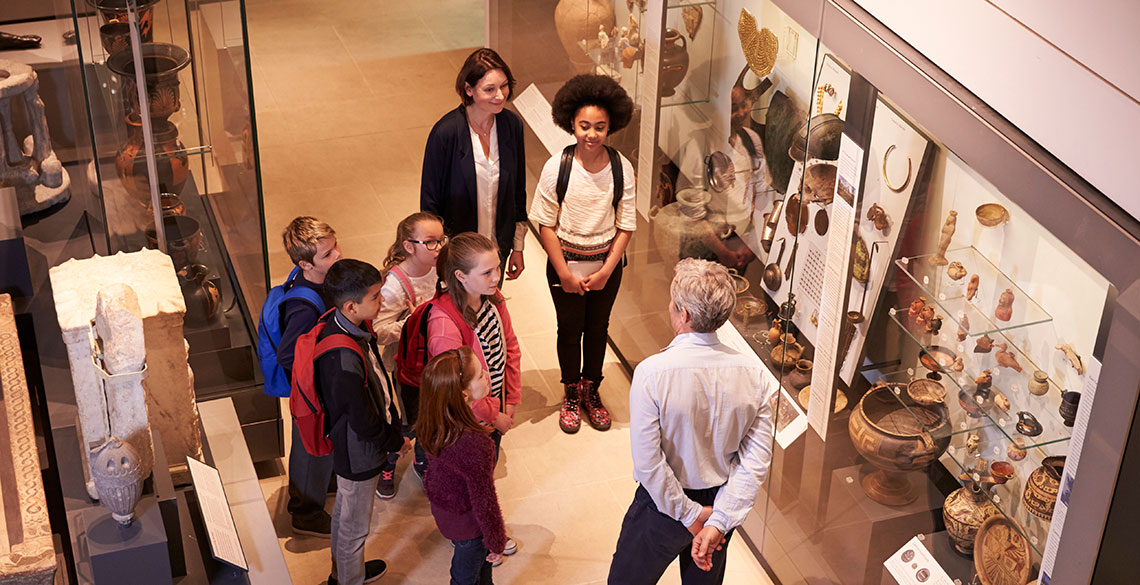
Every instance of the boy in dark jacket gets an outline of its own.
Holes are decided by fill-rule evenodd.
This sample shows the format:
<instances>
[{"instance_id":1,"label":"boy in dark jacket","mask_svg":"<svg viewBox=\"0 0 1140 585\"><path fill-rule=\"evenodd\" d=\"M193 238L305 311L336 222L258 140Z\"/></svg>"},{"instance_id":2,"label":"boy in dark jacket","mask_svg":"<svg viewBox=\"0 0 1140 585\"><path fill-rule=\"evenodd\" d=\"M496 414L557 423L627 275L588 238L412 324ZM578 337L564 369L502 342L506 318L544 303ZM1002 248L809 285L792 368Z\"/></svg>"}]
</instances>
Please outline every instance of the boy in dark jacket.
<instances>
[{"instance_id":1,"label":"boy in dark jacket","mask_svg":"<svg viewBox=\"0 0 1140 585\"><path fill-rule=\"evenodd\" d=\"M317 341L337 334L349 336L358 344L364 357L350 349L334 349L318 357L314 365L315 381L326 411L326 429L333 444L334 469L337 475L337 494L332 516L332 551L333 569L328 581L330 585L358 585L376 580L386 571L386 563L380 559L364 562L364 544L369 532L375 492L380 471L390 451L406 451L411 443L401 435L400 414L394 400L369 321L376 316L381 306L383 277L375 267L357 260L341 259L330 268L324 282L324 296L337 307L326 318L326 324Z\"/></svg>"},{"instance_id":2,"label":"boy in dark jacket","mask_svg":"<svg viewBox=\"0 0 1140 585\"><path fill-rule=\"evenodd\" d=\"M333 471L332 456L314 457L303 448L297 426L293 424L292 446L288 461L289 497L287 508L292 517L291 524L294 533L326 538L330 537L331 519L324 506ZM320 293L327 271L341 256L335 232L329 225L312 217L302 216L292 220L282 233L283 244L291 260L301 270L301 274L286 285L288 289L294 287L308 287ZM313 328L323 311L303 298L289 298L280 305L280 323L282 335L277 354L277 361L290 379L296 342L299 337Z\"/></svg>"}]
</instances>

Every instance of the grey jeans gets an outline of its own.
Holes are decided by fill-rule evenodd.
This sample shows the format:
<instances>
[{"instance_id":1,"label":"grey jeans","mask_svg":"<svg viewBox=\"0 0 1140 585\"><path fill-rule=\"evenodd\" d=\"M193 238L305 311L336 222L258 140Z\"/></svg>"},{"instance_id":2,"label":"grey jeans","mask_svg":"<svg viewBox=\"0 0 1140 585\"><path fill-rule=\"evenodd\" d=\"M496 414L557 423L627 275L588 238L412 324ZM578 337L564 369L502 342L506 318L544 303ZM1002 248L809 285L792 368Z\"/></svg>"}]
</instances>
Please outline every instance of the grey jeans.
<instances>
[{"instance_id":1,"label":"grey jeans","mask_svg":"<svg viewBox=\"0 0 1140 585\"><path fill-rule=\"evenodd\" d=\"M341 585L362 585L365 577L365 567L364 548L369 531L379 474L367 480L355 481L337 476L337 494L332 514L331 537L331 549L334 575Z\"/></svg>"}]
</instances>

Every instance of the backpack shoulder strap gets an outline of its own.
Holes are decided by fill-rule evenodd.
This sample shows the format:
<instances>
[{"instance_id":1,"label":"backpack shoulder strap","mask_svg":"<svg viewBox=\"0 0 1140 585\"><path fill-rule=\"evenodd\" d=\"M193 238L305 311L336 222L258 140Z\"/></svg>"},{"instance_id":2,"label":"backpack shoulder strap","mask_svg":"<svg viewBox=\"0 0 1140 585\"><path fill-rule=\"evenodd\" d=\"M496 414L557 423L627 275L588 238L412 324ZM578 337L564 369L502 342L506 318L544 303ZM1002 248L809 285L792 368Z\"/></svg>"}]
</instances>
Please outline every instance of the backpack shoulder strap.
<instances>
[{"instance_id":1,"label":"backpack shoulder strap","mask_svg":"<svg viewBox=\"0 0 1140 585\"><path fill-rule=\"evenodd\" d=\"M561 157L556 186L557 202L560 207L567 193L569 180L572 167L576 144L570 144L564 148Z\"/></svg>"},{"instance_id":2,"label":"backpack shoulder strap","mask_svg":"<svg viewBox=\"0 0 1140 585\"><path fill-rule=\"evenodd\" d=\"M606 145L606 148L608 152L613 175L614 191L613 207L616 212L623 194L624 188L624 171L622 161L620 155L616 149Z\"/></svg>"},{"instance_id":3,"label":"backpack shoulder strap","mask_svg":"<svg viewBox=\"0 0 1140 585\"><path fill-rule=\"evenodd\" d=\"M411 301L412 305L418 305L418 300L414 288L405 272L398 265L394 265L390 271L397 277L406 294Z\"/></svg>"},{"instance_id":4,"label":"backpack shoulder strap","mask_svg":"<svg viewBox=\"0 0 1140 585\"><path fill-rule=\"evenodd\" d=\"M314 359L330 351L337 349L348 349L353 351L363 359L364 357L363 353L356 341L349 336L342 333L334 333L319 341L316 345L314 352Z\"/></svg>"}]
</instances>

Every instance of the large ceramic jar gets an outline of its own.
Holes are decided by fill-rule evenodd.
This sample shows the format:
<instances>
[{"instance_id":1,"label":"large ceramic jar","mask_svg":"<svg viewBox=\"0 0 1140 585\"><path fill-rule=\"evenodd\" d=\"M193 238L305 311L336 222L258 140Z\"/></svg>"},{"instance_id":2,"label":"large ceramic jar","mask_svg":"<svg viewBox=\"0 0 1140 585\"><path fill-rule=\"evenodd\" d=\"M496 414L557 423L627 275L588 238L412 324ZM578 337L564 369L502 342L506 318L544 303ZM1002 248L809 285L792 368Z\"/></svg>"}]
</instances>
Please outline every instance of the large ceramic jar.
<instances>
[{"instance_id":1,"label":"large ceramic jar","mask_svg":"<svg viewBox=\"0 0 1140 585\"><path fill-rule=\"evenodd\" d=\"M904 391L895 396L894 389L903 385L880 384L868 391L855 407L849 421L849 433L857 451L879 470L862 477L862 488L872 500L888 506L902 506L918 498L918 492L907 476L908 472L926 468L946 450L950 441L950 418L947 406L943 403L921 405L913 401Z\"/></svg>"},{"instance_id":2,"label":"large ceramic jar","mask_svg":"<svg viewBox=\"0 0 1140 585\"><path fill-rule=\"evenodd\" d=\"M689 56L687 50L687 44L683 35L675 29L667 28L664 35L661 56L660 88L662 97L669 97L674 95L676 87L681 83L687 73L689 66Z\"/></svg>"},{"instance_id":3,"label":"large ceramic jar","mask_svg":"<svg viewBox=\"0 0 1140 585\"><path fill-rule=\"evenodd\" d=\"M118 438L112 436L89 452L89 457L91 477L100 500L111 512L113 519L123 525L128 525L133 521L135 508L141 495L142 473L140 457L133 447Z\"/></svg>"},{"instance_id":4,"label":"large ceramic jar","mask_svg":"<svg viewBox=\"0 0 1140 585\"><path fill-rule=\"evenodd\" d=\"M1033 471L1026 482L1022 500L1027 510L1034 515L1045 520L1051 521L1058 494L1062 472L1066 461L1066 456L1051 456L1044 459L1041 466Z\"/></svg>"},{"instance_id":5,"label":"large ceramic jar","mask_svg":"<svg viewBox=\"0 0 1140 585\"><path fill-rule=\"evenodd\" d=\"M588 73L593 71L594 65L578 43L582 41L597 39L600 26L608 35L615 26L615 14L612 0L560 0L555 9L554 16L556 28L559 38L577 73Z\"/></svg>"},{"instance_id":6,"label":"large ceramic jar","mask_svg":"<svg viewBox=\"0 0 1140 585\"><path fill-rule=\"evenodd\" d=\"M180 194L189 176L189 161L183 145L178 138L177 128L170 122L163 120L155 120L152 126L159 192ZM137 116L132 115L128 120L128 140L121 148L116 159L116 171L125 189L134 196L142 206L151 204L151 195L141 123Z\"/></svg>"},{"instance_id":7,"label":"large ceramic jar","mask_svg":"<svg viewBox=\"0 0 1140 585\"><path fill-rule=\"evenodd\" d=\"M179 72L190 63L189 53L180 47L167 43L143 43L141 49L149 115L152 119L163 120L181 109ZM140 112L133 51L119 51L108 58L106 63L108 68L120 78L122 96L130 113L137 116Z\"/></svg>"},{"instance_id":8,"label":"large ceramic jar","mask_svg":"<svg viewBox=\"0 0 1140 585\"><path fill-rule=\"evenodd\" d=\"M203 264L195 263L181 268L177 273L181 290L186 306L185 320L189 325L202 325L207 323L217 315L221 301L221 291L214 282L208 279L210 269Z\"/></svg>"},{"instance_id":9,"label":"large ceramic jar","mask_svg":"<svg viewBox=\"0 0 1140 585\"><path fill-rule=\"evenodd\" d=\"M127 0L88 0L89 4L95 6L100 14L105 24L127 24L129 18ZM153 7L159 0L135 0L141 40L146 43L153 39Z\"/></svg>"},{"instance_id":10,"label":"large ceramic jar","mask_svg":"<svg viewBox=\"0 0 1140 585\"><path fill-rule=\"evenodd\" d=\"M957 551L968 556L972 554L976 535L984 521L992 515L1000 513L997 507L990 502L983 491L988 485L981 486L970 479L966 485L952 492L944 501L943 515L948 535Z\"/></svg>"}]
</instances>

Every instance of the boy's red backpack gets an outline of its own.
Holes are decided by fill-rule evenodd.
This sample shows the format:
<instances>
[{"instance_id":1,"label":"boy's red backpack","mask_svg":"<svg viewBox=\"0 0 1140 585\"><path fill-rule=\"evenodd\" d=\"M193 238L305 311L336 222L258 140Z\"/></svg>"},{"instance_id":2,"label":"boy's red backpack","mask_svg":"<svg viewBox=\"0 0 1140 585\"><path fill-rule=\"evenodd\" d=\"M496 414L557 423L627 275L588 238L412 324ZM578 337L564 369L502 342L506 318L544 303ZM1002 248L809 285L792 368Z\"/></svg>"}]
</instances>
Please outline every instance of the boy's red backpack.
<instances>
[{"instance_id":1,"label":"boy's red backpack","mask_svg":"<svg viewBox=\"0 0 1140 585\"><path fill-rule=\"evenodd\" d=\"M328 436L325 407L314 378L314 363L321 355L335 349L351 349L364 360L364 356L357 342L346 334L333 334L317 342L320 335L327 323L327 318L334 308L325 313L311 330L298 338L295 348L295 357L292 372L292 387L289 401L290 411L297 427L305 450L312 456L325 456L332 453L333 445ZM371 323L365 323L361 325L367 331L371 331Z\"/></svg>"},{"instance_id":2,"label":"boy's red backpack","mask_svg":"<svg viewBox=\"0 0 1140 585\"><path fill-rule=\"evenodd\" d=\"M428 360L427 345L427 328L429 316L434 307L444 311L455 321L463 337L463 344L470 346L475 342L474 332L470 327L464 326L465 322L451 298L443 293L437 293L431 300L418 306L406 320L402 327L396 358L397 380L400 384L419 388L422 374Z\"/></svg>"}]
</instances>

